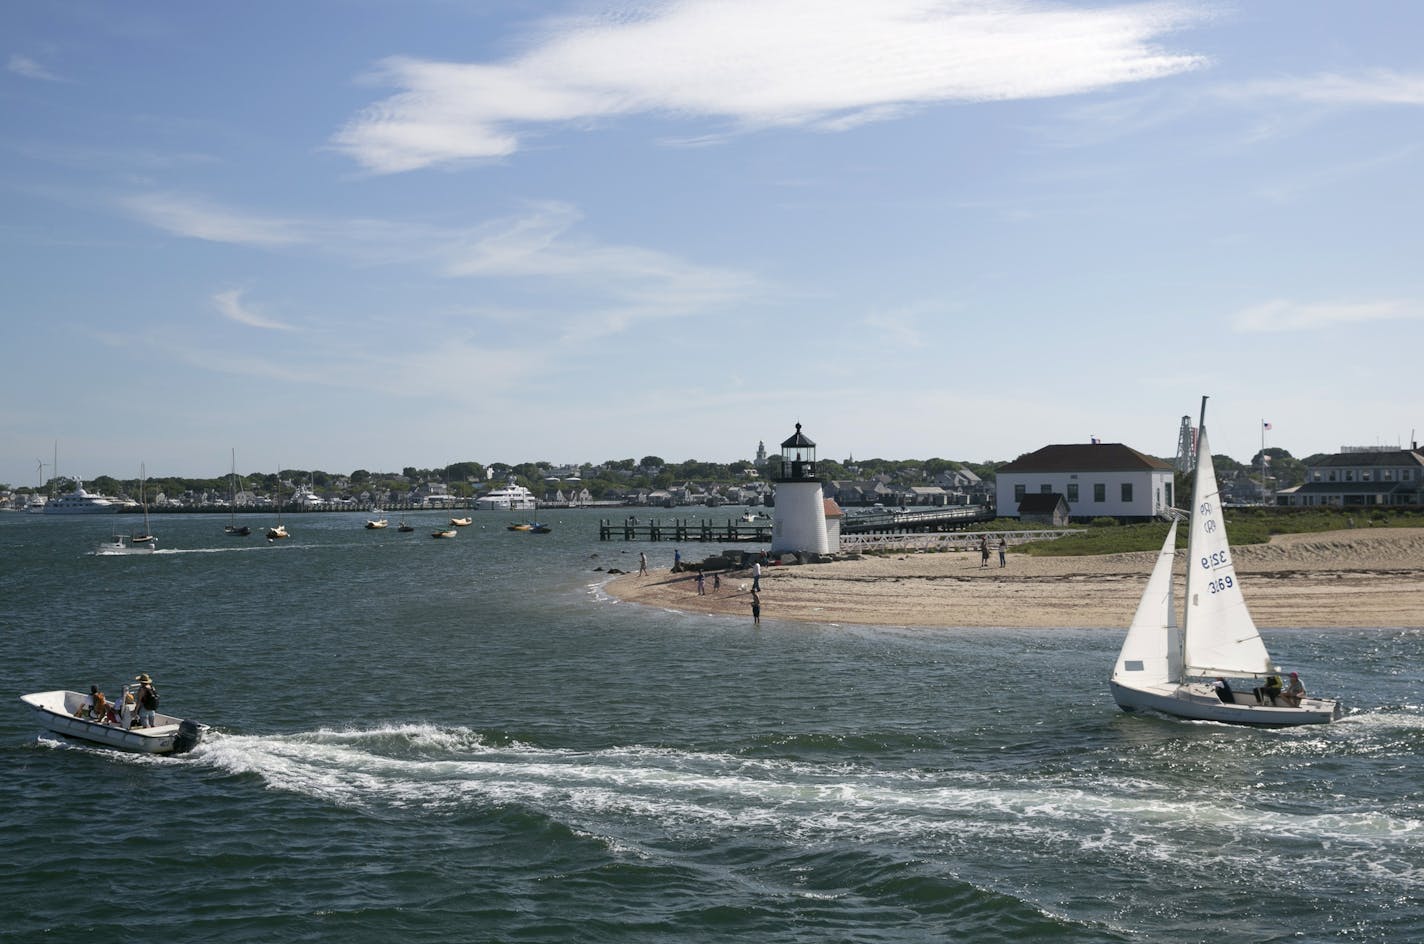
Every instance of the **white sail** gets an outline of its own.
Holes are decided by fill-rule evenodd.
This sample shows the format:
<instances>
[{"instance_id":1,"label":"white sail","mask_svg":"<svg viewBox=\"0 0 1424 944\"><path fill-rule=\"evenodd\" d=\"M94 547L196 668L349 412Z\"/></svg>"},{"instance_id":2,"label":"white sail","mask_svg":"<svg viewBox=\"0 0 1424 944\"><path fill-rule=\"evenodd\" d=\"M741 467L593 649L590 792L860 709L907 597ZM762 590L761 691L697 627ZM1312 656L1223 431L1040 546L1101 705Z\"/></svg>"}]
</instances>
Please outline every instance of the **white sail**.
<instances>
[{"instance_id":1,"label":"white sail","mask_svg":"<svg viewBox=\"0 0 1424 944\"><path fill-rule=\"evenodd\" d=\"M1122 684L1138 687L1176 681L1180 676L1179 643L1173 594L1172 571L1175 554L1178 524L1173 520L1119 654L1112 678Z\"/></svg>"},{"instance_id":2,"label":"white sail","mask_svg":"<svg viewBox=\"0 0 1424 944\"><path fill-rule=\"evenodd\" d=\"M1198 454L1188 546L1187 595L1183 629L1184 671L1188 676L1248 676L1266 673L1271 667L1270 658L1246 606L1231 555L1212 458L1204 426L1199 431Z\"/></svg>"}]
</instances>

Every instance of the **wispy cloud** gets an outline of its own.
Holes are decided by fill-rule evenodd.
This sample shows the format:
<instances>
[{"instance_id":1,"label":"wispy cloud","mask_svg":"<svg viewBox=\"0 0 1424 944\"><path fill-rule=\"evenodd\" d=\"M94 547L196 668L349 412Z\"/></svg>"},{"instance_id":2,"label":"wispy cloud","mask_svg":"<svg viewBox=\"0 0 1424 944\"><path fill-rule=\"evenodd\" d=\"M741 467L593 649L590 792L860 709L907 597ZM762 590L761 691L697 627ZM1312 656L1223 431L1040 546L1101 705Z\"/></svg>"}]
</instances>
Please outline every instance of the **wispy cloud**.
<instances>
[{"instance_id":1,"label":"wispy cloud","mask_svg":"<svg viewBox=\"0 0 1424 944\"><path fill-rule=\"evenodd\" d=\"M1424 305L1394 300L1364 302L1300 303L1287 300L1272 300L1240 311L1234 316L1233 325L1236 331L1246 333L1289 332L1319 330L1337 326L1384 320L1417 319L1424 315Z\"/></svg>"},{"instance_id":2,"label":"wispy cloud","mask_svg":"<svg viewBox=\"0 0 1424 944\"><path fill-rule=\"evenodd\" d=\"M698 265L663 252L640 247L600 244L577 233L582 216L575 207L557 202L532 204L526 213L514 218L490 223L466 238L450 255L447 271L452 275L526 279L534 283L555 282L565 292L570 285L583 286L579 293L591 302L583 311L565 316L564 340L601 336L621 331L642 320L682 317L710 310L767 290L756 276L735 270Z\"/></svg>"},{"instance_id":3,"label":"wispy cloud","mask_svg":"<svg viewBox=\"0 0 1424 944\"><path fill-rule=\"evenodd\" d=\"M54 73L32 58L19 54L10 54L7 64L7 69L12 73L31 79L54 82L65 81L62 77Z\"/></svg>"},{"instance_id":4,"label":"wispy cloud","mask_svg":"<svg viewBox=\"0 0 1424 944\"><path fill-rule=\"evenodd\" d=\"M312 237L297 220L258 216L215 205L202 199L174 193L156 192L122 197L117 201L123 209L144 222L177 235L215 242L264 247L273 247L306 242Z\"/></svg>"},{"instance_id":5,"label":"wispy cloud","mask_svg":"<svg viewBox=\"0 0 1424 944\"><path fill-rule=\"evenodd\" d=\"M151 225L190 238L277 249L293 247L337 257L362 266L374 264L423 267L451 279L498 279L519 283L522 295L537 307L539 298L547 298L547 324L567 341L617 334L641 321L683 317L712 311L769 291L757 276L740 270L701 265L655 249L603 243L581 231L583 217L576 207L555 201L529 204L520 214L462 228L366 219L312 219L267 217L192 197L158 193L123 198L120 202L126 211ZM220 313L235 321L261 328L291 329L243 304L241 291L230 289L213 297ZM562 299L571 289L585 303L573 310Z\"/></svg>"},{"instance_id":6,"label":"wispy cloud","mask_svg":"<svg viewBox=\"0 0 1424 944\"><path fill-rule=\"evenodd\" d=\"M372 171L387 173L464 160L502 158L519 150L522 135L533 128L643 114L719 119L743 130L794 125L834 132L934 104L996 101L1069 95L1178 74L1204 65L1202 56L1162 51L1160 37L1204 16L1183 4L1161 3L1084 9L1030 0L886 0L862 4L828 4L818 0L665 0L619 10L604 17L552 20L528 53L499 63L436 62L402 57L384 59L374 79L402 90L356 115L334 138L335 144Z\"/></svg>"},{"instance_id":7,"label":"wispy cloud","mask_svg":"<svg viewBox=\"0 0 1424 944\"><path fill-rule=\"evenodd\" d=\"M1356 75L1326 73L1310 76L1250 82L1224 90L1226 95L1250 98L1281 98L1316 104L1337 105L1389 105L1424 106L1424 74L1398 72L1387 70L1373 70Z\"/></svg>"},{"instance_id":8,"label":"wispy cloud","mask_svg":"<svg viewBox=\"0 0 1424 944\"><path fill-rule=\"evenodd\" d=\"M230 320L253 327L265 329L287 331L296 330L291 325L269 318L253 307L243 302L243 289L232 289L214 294L212 301L219 313Z\"/></svg>"}]
</instances>

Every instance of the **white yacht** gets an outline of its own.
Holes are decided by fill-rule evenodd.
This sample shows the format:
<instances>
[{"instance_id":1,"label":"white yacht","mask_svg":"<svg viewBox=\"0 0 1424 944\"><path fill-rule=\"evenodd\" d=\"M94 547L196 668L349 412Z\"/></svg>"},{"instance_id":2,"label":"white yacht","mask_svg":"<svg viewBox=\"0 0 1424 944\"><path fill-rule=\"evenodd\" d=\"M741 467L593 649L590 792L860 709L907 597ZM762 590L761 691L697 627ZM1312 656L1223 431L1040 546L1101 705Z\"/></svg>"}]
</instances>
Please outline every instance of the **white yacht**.
<instances>
[{"instance_id":1,"label":"white yacht","mask_svg":"<svg viewBox=\"0 0 1424 944\"><path fill-rule=\"evenodd\" d=\"M476 507L485 510L535 510L538 504L533 493L528 488L515 484L512 479L506 486L491 491L476 500Z\"/></svg>"},{"instance_id":2,"label":"white yacht","mask_svg":"<svg viewBox=\"0 0 1424 944\"><path fill-rule=\"evenodd\" d=\"M44 514L99 514L114 513L131 507L132 503L90 492L84 489L81 481L75 480L73 492L55 497L44 505Z\"/></svg>"}]
</instances>

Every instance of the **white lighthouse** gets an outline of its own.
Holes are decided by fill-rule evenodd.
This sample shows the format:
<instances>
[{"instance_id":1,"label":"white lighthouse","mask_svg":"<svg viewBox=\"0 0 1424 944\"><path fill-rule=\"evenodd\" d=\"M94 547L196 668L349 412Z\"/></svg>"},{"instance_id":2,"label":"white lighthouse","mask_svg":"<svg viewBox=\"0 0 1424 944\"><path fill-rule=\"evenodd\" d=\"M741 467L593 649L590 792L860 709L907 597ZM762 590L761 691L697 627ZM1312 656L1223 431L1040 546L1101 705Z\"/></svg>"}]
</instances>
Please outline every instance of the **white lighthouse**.
<instances>
[{"instance_id":1,"label":"white lighthouse","mask_svg":"<svg viewBox=\"0 0 1424 944\"><path fill-rule=\"evenodd\" d=\"M797 422L795 434L782 443L780 460L771 462L775 511L770 553L829 553L822 488L816 475L815 444L801 432L801 424Z\"/></svg>"}]
</instances>

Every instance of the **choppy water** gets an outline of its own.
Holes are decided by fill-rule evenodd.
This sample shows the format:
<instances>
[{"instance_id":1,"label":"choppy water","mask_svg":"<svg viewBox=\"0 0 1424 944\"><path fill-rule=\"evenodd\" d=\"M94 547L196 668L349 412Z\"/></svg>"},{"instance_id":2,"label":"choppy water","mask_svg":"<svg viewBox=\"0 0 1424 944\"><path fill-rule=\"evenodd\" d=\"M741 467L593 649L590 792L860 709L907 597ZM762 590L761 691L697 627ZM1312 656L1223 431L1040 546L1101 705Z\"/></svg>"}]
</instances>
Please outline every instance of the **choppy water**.
<instances>
[{"instance_id":1,"label":"choppy water","mask_svg":"<svg viewBox=\"0 0 1424 944\"><path fill-rule=\"evenodd\" d=\"M1121 714L1105 687L1121 631L873 628L717 619L615 604L599 595L600 567L634 568L640 547L666 566L673 546L597 542L595 513L555 512L550 536L505 532L506 516L484 512L453 541L431 541L432 514L415 534L363 531L359 514L292 517L290 543L226 537L216 517L155 518L163 552L145 557L91 557L112 522L0 514L0 645L12 699L0 725L0 938L20 940L307 941L966 941L1424 941L1424 696L1418 674L1424 631L1268 632L1272 653L1318 689L1343 696L1351 713L1335 726L1264 732ZM167 710L215 725L205 745L183 758L147 759L41 739L15 697L28 691L99 684L111 693L140 670L154 674Z\"/></svg>"}]
</instances>

